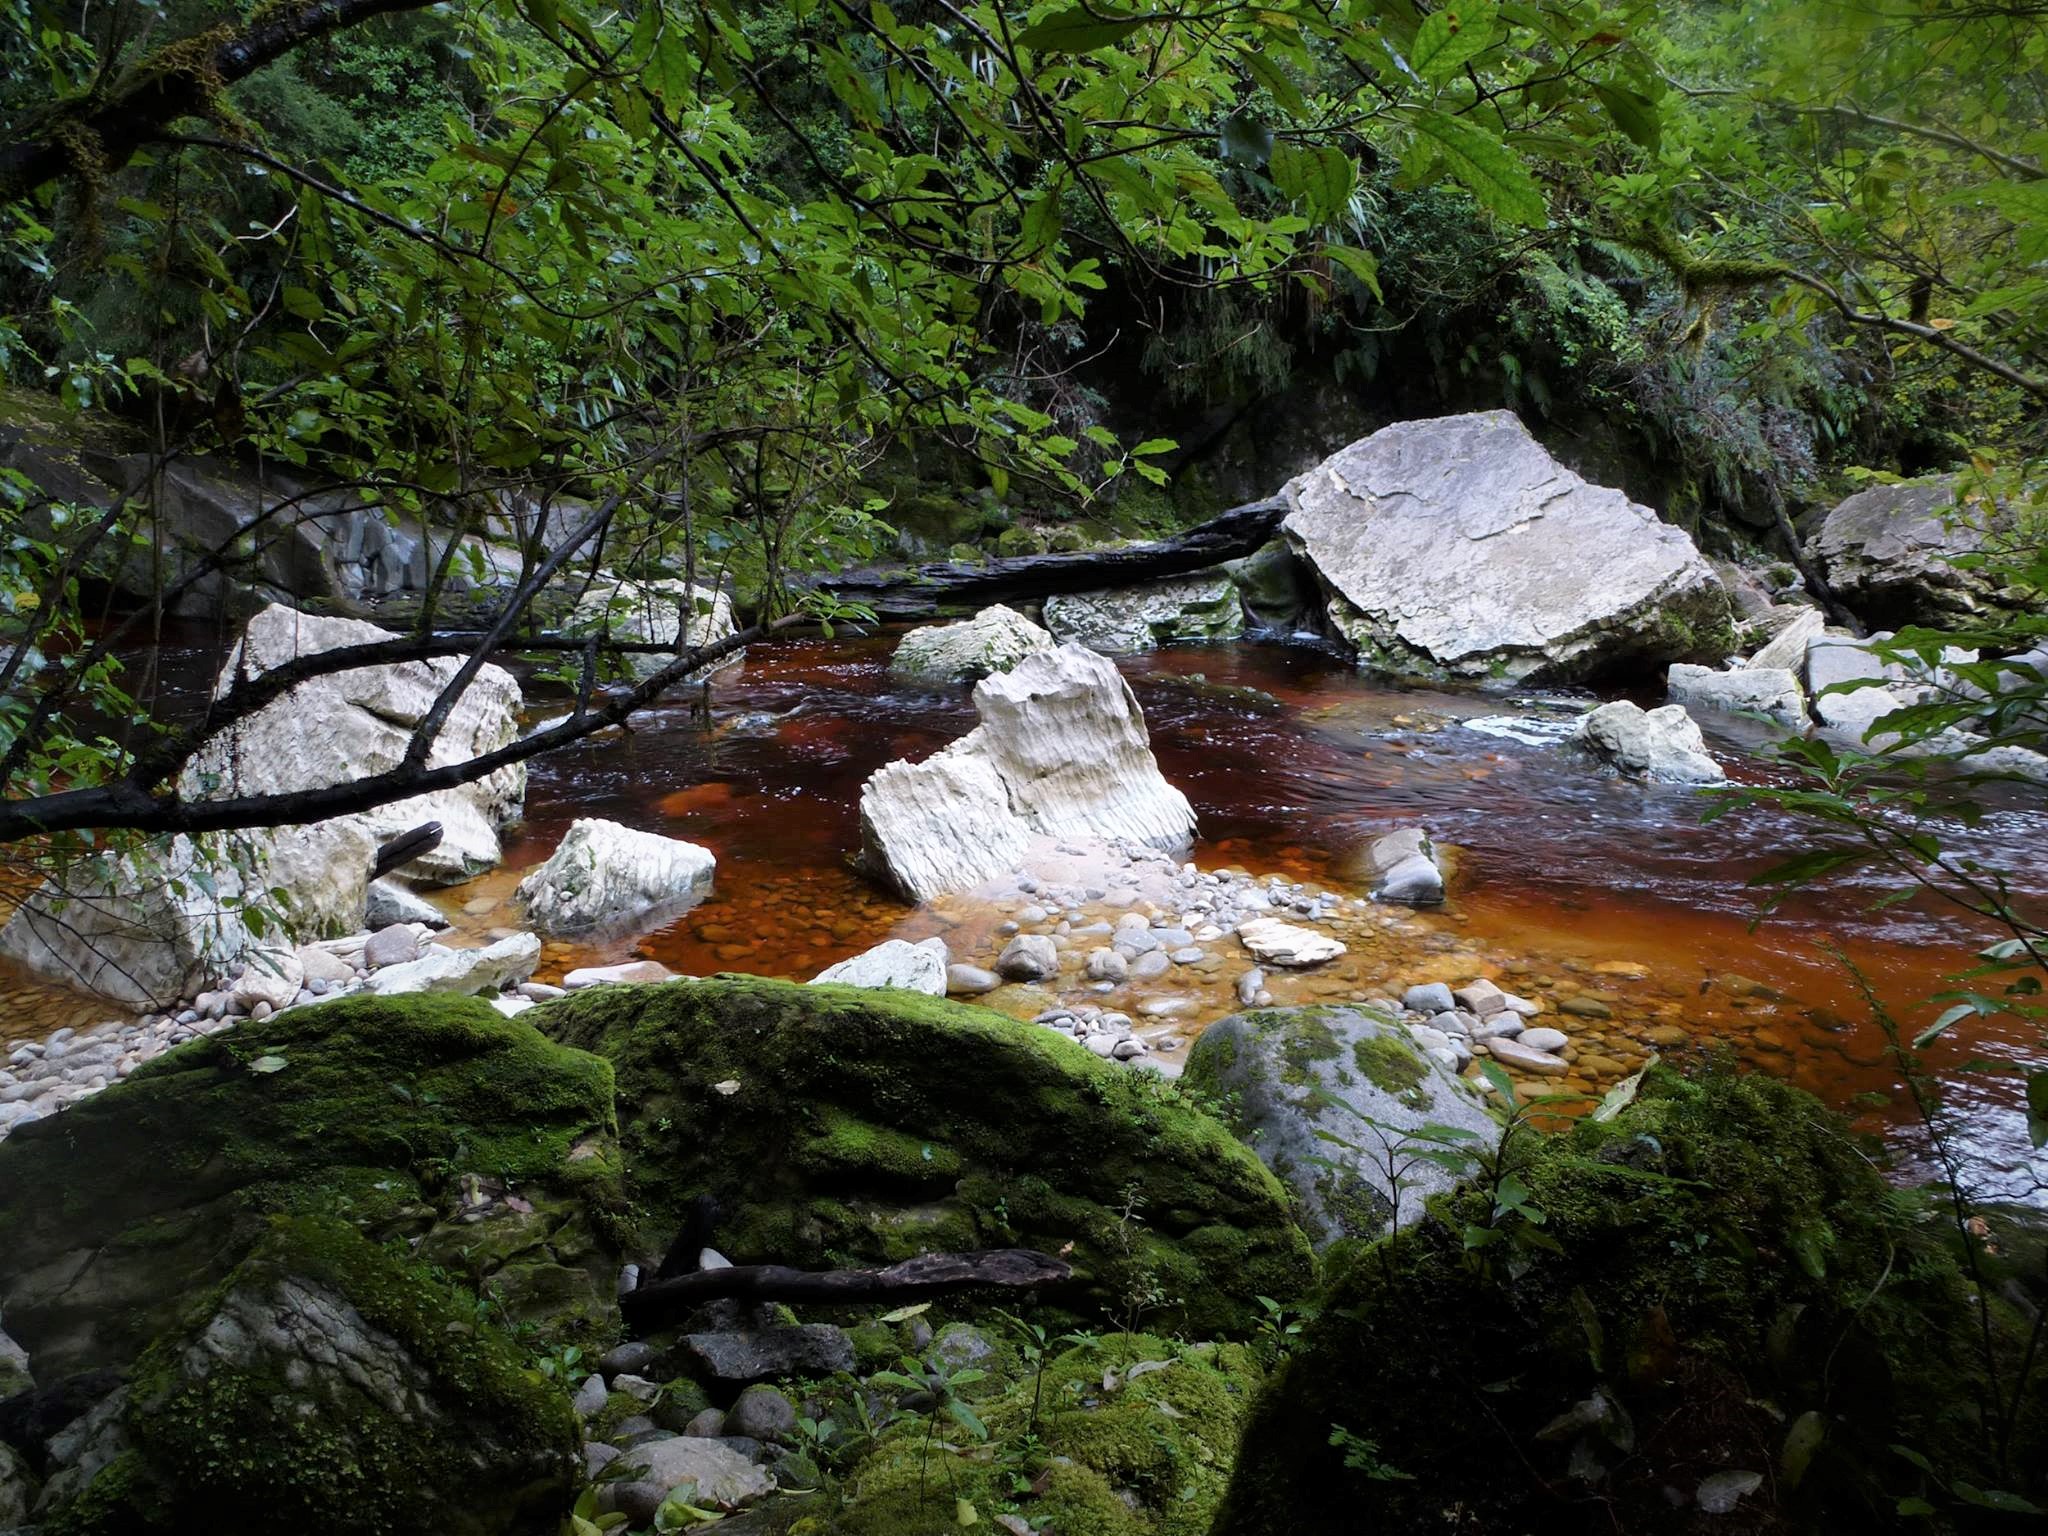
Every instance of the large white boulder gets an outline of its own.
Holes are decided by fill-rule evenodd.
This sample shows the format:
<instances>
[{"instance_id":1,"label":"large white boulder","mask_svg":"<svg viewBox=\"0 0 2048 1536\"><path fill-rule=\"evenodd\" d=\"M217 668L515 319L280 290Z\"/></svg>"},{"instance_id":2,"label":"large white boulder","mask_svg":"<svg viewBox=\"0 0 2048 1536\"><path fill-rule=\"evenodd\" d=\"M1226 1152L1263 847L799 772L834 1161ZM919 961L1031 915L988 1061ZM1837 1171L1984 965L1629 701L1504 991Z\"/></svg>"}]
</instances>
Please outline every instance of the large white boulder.
<instances>
[{"instance_id":1,"label":"large white boulder","mask_svg":"<svg viewBox=\"0 0 2048 1536\"><path fill-rule=\"evenodd\" d=\"M1582 717L1571 740L1629 776L1679 783L1721 783L1726 773L1707 751L1700 729L1681 705L1667 705L1647 712L1631 702L1619 701L1596 708Z\"/></svg>"},{"instance_id":2,"label":"large white boulder","mask_svg":"<svg viewBox=\"0 0 2048 1536\"><path fill-rule=\"evenodd\" d=\"M181 775L180 791L192 799L291 793L364 779L400 764L411 734L462 662L451 657L362 667L305 680L261 710L211 737ZM492 868L502 857L498 829L521 814L526 768L515 763L472 783L406 798L351 817L380 843L431 820L443 827L441 845L405 868L408 880L452 884ZM298 656L398 637L368 622L307 614L276 604L255 614L217 680L216 697L225 696L239 678L259 675ZM428 768L459 763L507 745L518 735L519 685L505 669L486 664L456 702L426 757Z\"/></svg>"},{"instance_id":3,"label":"large white boulder","mask_svg":"<svg viewBox=\"0 0 2048 1536\"><path fill-rule=\"evenodd\" d=\"M709 892L715 869L715 855L698 845L595 818L576 819L552 855L522 880L515 893L525 902L529 920L543 932L564 935L652 926L666 922Z\"/></svg>"},{"instance_id":4,"label":"large white boulder","mask_svg":"<svg viewBox=\"0 0 2048 1536\"><path fill-rule=\"evenodd\" d=\"M631 580L603 572L579 597L563 627L570 634L606 634L615 640L675 647L687 624L687 647L714 644L738 632L728 593L707 585L692 586L683 578ZM639 679L650 677L674 659L673 655L636 651L621 657L626 670ZM740 661L742 653L736 652L688 675L697 679Z\"/></svg>"},{"instance_id":5,"label":"large white boulder","mask_svg":"<svg viewBox=\"0 0 2048 1536\"><path fill-rule=\"evenodd\" d=\"M374 841L360 822L346 818L305 826L177 838L80 861L57 873L0 928L0 953L40 975L127 1007L160 1008L192 995L242 961L260 942L281 943L269 923L252 924L249 908L256 907L296 938L346 933L360 926ZM282 911L271 893L284 892Z\"/></svg>"},{"instance_id":6,"label":"large white boulder","mask_svg":"<svg viewBox=\"0 0 2048 1536\"><path fill-rule=\"evenodd\" d=\"M831 984L878 988L898 988L940 996L946 996L949 953L944 939L935 937L916 942L891 939L831 966L812 979L812 985Z\"/></svg>"},{"instance_id":7,"label":"large white boulder","mask_svg":"<svg viewBox=\"0 0 2048 1536\"><path fill-rule=\"evenodd\" d=\"M1956 506L1956 477L1943 476L1872 487L1849 497L1827 513L1807 541L1806 553L1838 596L1862 616L1877 622L1937 624L1999 605L1999 590L1982 572L1957 567L1956 559L1991 548L2008 519L1981 506Z\"/></svg>"},{"instance_id":8,"label":"large white boulder","mask_svg":"<svg viewBox=\"0 0 2048 1536\"><path fill-rule=\"evenodd\" d=\"M965 737L920 763L895 762L875 772L863 787L860 807L864 864L916 900L973 888L1017 866L1037 836L1094 841L1126 840L1162 848L1179 848L1191 837L1196 819L1186 798L1165 780L1150 750L1142 709L1111 661L1075 645L1035 653L977 685L973 697L981 723Z\"/></svg>"},{"instance_id":9,"label":"large white boulder","mask_svg":"<svg viewBox=\"0 0 2048 1536\"><path fill-rule=\"evenodd\" d=\"M1614 489L1591 485L1552 457L1509 411L1492 411L1394 424L1345 448L1283 488L1291 509L1283 529L1316 571L1325 590L1328 620L1371 667L1405 674L1521 679L1578 677L1627 660L1718 659L1731 629L1728 594L1686 534Z\"/></svg>"},{"instance_id":10,"label":"large white boulder","mask_svg":"<svg viewBox=\"0 0 2048 1536\"><path fill-rule=\"evenodd\" d=\"M541 942L533 933L516 933L482 948L457 948L436 944L426 945L417 958L378 968L358 990L376 996L436 992L466 995L490 994L531 978L540 958Z\"/></svg>"},{"instance_id":11,"label":"large white boulder","mask_svg":"<svg viewBox=\"0 0 2048 1536\"><path fill-rule=\"evenodd\" d=\"M1079 644L1108 655L1148 652L1163 644L1206 642L1236 638L1245 632L1244 612L1236 586L1228 574L1219 570L1139 586L1048 597L1043 608L1046 627L1059 642Z\"/></svg>"},{"instance_id":12,"label":"large white boulder","mask_svg":"<svg viewBox=\"0 0 2048 1536\"><path fill-rule=\"evenodd\" d=\"M914 629L903 636L891 660L890 671L895 675L926 682L973 681L1008 670L1027 657L1055 648L1054 636L1026 616L1006 606L994 605L963 621Z\"/></svg>"},{"instance_id":13,"label":"large white boulder","mask_svg":"<svg viewBox=\"0 0 2048 1536\"><path fill-rule=\"evenodd\" d=\"M1803 728L1807 722L1804 693L1797 675L1791 670L1745 666L1730 671L1682 663L1674 663L1667 678L1669 696L1674 703L1691 708L1763 715L1791 729Z\"/></svg>"}]
</instances>

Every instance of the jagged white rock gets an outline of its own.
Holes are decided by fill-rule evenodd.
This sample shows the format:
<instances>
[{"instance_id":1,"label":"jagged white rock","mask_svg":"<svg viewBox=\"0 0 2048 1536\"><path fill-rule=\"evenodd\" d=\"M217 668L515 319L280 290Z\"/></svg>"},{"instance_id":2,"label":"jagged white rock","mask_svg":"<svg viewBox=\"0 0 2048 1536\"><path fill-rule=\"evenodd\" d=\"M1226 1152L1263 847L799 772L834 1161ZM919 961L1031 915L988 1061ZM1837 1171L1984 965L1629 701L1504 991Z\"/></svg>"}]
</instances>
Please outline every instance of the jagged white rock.
<instances>
[{"instance_id":1,"label":"jagged white rock","mask_svg":"<svg viewBox=\"0 0 2048 1536\"><path fill-rule=\"evenodd\" d=\"M1001 604L979 611L973 618L943 625L924 626L908 632L899 643L890 663L891 673L925 681L974 681L1012 668L1026 657L1054 649L1054 636L1022 614Z\"/></svg>"},{"instance_id":2,"label":"jagged white rock","mask_svg":"<svg viewBox=\"0 0 2048 1536\"><path fill-rule=\"evenodd\" d=\"M1246 949L1262 963L1287 967L1306 967L1337 958L1347 952L1347 946L1331 936L1273 918L1260 918L1241 924L1237 930L1237 936Z\"/></svg>"},{"instance_id":3,"label":"jagged white rock","mask_svg":"<svg viewBox=\"0 0 2048 1536\"><path fill-rule=\"evenodd\" d=\"M300 682L282 697L209 739L182 772L179 790L192 799L300 792L375 776L401 764L413 730L463 663L456 657L357 668ZM379 843L430 820L442 823L440 847L405 866L409 880L452 884L494 867L501 855L498 830L521 813L526 768L515 763L470 784L414 796L353 816ZM216 697L226 695L240 678L260 674L295 658L345 646L395 639L393 633L359 620L306 614L275 603L253 616L217 680ZM485 665L456 701L425 759L429 769L459 763L509 744L517 736L521 694L515 679L501 667Z\"/></svg>"},{"instance_id":4,"label":"jagged white rock","mask_svg":"<svg viewBox=\"0 0 2048 1536\"><path fill-rule=\"evenodd\" d=\"M575 820L552 855L520 881L516 894L525 902L529 919L544 933L575 934L657 924L668 920L709 892L715 869L715 855L699 845L631 828L605 819L585 818Z\"/></svg>"},{"instance_id":5,"label":"jagged white rock","mask_svg":"<svg viewBox=\"0 0 2048 1536\"><path fill-rule=\"evenodd\" d=\"M1044 603L1045 626L1059 642L1080 644L1108 655L1148 652L1163 644L1213 641L1234 638L1244 633L1244 611L1235 585L1226 571L1216 570L1140 586L1051 596Z\"/></svg>"},{"instance_id":6,"label":"jagged white rock","mask_svg":"<svg viewBox=\"0 0 2048 1536\"><path fill-rule=\"evenodd\" d=\"M835 984L866 987L894 987L940 996L946 995L946 968L950 957L944 939L935 937L921 941L889 940L831 966L813 978L811 984Z\"/></svg>"},{"instance_id":7,"label":"jagged white rock","mask_svg":"<svg viewBox=\"0 0 2048 1536\"><path fill-rule=\"evenodd\" d=\"M1095 841L1126 840L1172 850L1185 844L1194 830L1195 816L1184 795L1165 780L1151 754L1142 709L1111 661L1075 645L1028 655L1009 671L985 678L973 692L981 723L972 733L920 763L894 762L875 772L863 787L860 806L864 863L916 900L973 887L1017 867L1036 835Z\"/></svg>"},{"instance_id":8,"label":"jagged white rock","mask_svg":"<svg viewBox=\"0 0 2048 1536\"><path fill-rule=\"evenodd\" d=\"M1682 663L1672 664L1667 681L1671 701L1686 707L1762 714L1792 729L1802 728L1807 721L1804 692L1796 675L1790 670L1747 666L1728 671Z\"/></svg>"},{"instance_id":9,"label":"jagged white rock","mask_svg":"<svg viewBox=\"0 0 2048 1536\"><path fill-rule=\"evenodd\" d=\"M1742 663L1744 668L1762 670L1780 670L1798 673L1803 667L1809 645L1826 631L1825 616L1817 609L1807 608L1798 613L1767 643Z\"/></svg>"},{"instance_id":10,"label":"jagged white rock","mask_svg":"<svg viewBox=\"0 0 2048 1536\"><path fill-rule=\"evenodd\" d=\"M579 597L565 624L566 633L577 634L607 633L612 639L674 647L684 630L683 614L689 613L686 644L689 648L717 643L738 633L729 595L722 589L692 586L682 577L638 581L604 573ZM649 678L674 659L672 655L636 652L623 655L624 666L637 678ZM738 651L688 675L695 679L741 661L743 653Z\"/></svg>"},{"instance_id":11,"label":"jagged white rock","mask_svg":"<svg viewBox=\"0 0 2048 1536\"><path fill-rule=\"evenodd\" d=\"M532 933L517 933L481 949L458 949L436 944L427 945L418 959L376 969L359 990L377 996L424 992L448 992L464 994L493 993L531 977L540 959L541 940Z\"/></svg>"},{"instance_id":12,"label":"jagged white rock","mask_svg":"<svg viewBox=\"0 0 2048 1536\"><path fill-rule=\"evenodd\" d=\"M1666 705L1647 712L1629 701L1618 701L1595 708L1582 717L1572 739L1627 775L1679 783L1716 783L1725 780L1725 772L1707 751L1700 729L1681 705Z\"/></svg>"},{"instance_id":13,"label":"jagged white rock","mask_svg":"<svg viewBox=\"0 0 2048 1536\"><path fill-rule=\"evenodd\" d=\"M1616 490L1590 484L1550 456L1510 412L1494 411L1398 423L1344 448L1283 488L1291 507L1283 530L1316 571L1326 591L1328 618L1367 663L1389 671L1523 679L1571 677L1624 658L1675 659L1711 649L1711 637L1728 629L1728 593L1685 533Z\"/></svg>"}]
</instances>

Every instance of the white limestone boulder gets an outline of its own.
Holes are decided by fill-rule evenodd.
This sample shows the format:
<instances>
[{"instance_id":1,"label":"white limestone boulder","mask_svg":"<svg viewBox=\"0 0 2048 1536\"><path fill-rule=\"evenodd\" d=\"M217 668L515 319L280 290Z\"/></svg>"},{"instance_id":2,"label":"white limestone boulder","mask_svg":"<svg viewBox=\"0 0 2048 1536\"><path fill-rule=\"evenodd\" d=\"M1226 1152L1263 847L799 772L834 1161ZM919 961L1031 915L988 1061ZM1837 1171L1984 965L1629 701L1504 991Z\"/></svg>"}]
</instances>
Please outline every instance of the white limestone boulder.
<instances>
[{"instance_id":1,"label":"white limestone boulder","mask_svg":"<svg viewBox=\"0 0 2048 1536\"><path fill-rule=\"evenodd\" d=\"M1804 691L1797 675L1790 670L1745 666L1730 671L1682 663L1674 663L1669 670L1667 684L1670 700L1689 709L1709 709L1723 712L1762 715L1791 729L1802 729L1807 722Z\"/></svg>"},{"instance_id":2,"label":"white limestone boulder","mask_svg":"<svg viewBox=\"0 0 2048 1536\"><path fill-rule=\"evenodd\" d=\"M1592 485L1553 458L1509 411L1494 411L1398 423L1344 448L1283 488L1291 508L1283 530L1319 575L1330 625L1374 669L1403 674L1524 680L1580 677L1625 662L1721 658L1732 632L1728 593L1686 534L1614 489Z\"/></svg>"},{"instance_id":3,"label":"white limestone boulder","mask_svg":"<svg viewBox=\"0 0 2048 1536\"><path fill-rule=\"evenodd\" d=\"M1043 606L1045 625L1055 639L1108 654L1129 654L1150 651L1161 645L1218 641L1240 637L1245 629L1244 612L1236 586L1225 571L1216 570L1139 586L1048 597Z\"/></svg>"},{"instance_id":4,"label":"white limestone boulder","mask_svg":"<svg viewBox=\"0 0 2048 1536\"><path fill-rule=\"evenodd\" d=\"M898 988L939 996L946 996L949 953L944 940L936 936L919 942L891 939L827 968L812 979L812 985L833 984L875 988Z\"/></svg>"},{"instance_id":5,"label":"white limestone boulder","mask_svg":"<svg viewBox=\"0 0 2048 1536\"><path fill-rule=\"evenodd\" d=\"M1026 658L1055 648L1053 635L1021 613L1001 604L977 612L973 618L952 623L919 627L904 635L891 659L890 672L898 676L926 682L973 681L1008 670Z\"/></svg>"},{"instance_id":6,"label":"white limestone boulder","mask_svg":"<svg viewBox=\"0 0 2048 1536\"><path fill-rule=\"evenodd\" d=\"M623 642L648 643L678 649L678 637L685 637L684 649L714 644L738 633L730 598L726 591L707 585L691 586L683 577L631 580L603 572L579 597L564 624L565 632L578 635L602 634ZM633 676L642 680L653 675L674 659L673 653L635 652L621 656L622 665ZM685 676L695 680L740 661L743 653L737 651Z\"/></svg>"},{"instance_id":7,"label":"white limestone boulder","mask_svg":"<svg viewBox=\"0 0 2048 1536\"><path fill-rule=\"evenodd\" d=\"M400 765L412 731L462 664L459 657L360 667L303 681L266 707L211 737L184 770L179 790L193 799L295 793L368 778ZM430 820L444 828L440 846L405 867L408 880L436 885L466 880L494 866L501 857L499 829L520 816L525 786L525 765L515 763L472 783L406 798L352 817L379 844ZM255 614L217 680L216 697L226 696L239 677L261 674L296 657L398 637L364 621L312 615L274 604ZM486 664L459 697L426 756L430 768L462 762L508 745L518 735L519 686L505 669Z\"/></svg>"},{"instance_id":8,"label":"white limestone boulder","mask_svg":"<svg viewBox=\"0 0 2048 1536\"><path fill-rule=\"evenodd\" d=\"M35 974L123 1006L157 1009L189 997L231 971L257 944L279 942L273 924L252 925L250 907L257 907L295 939L351 932L360 926L374 841L357 819L346 818L308 826L177 838L77 861L52 876L0 929L0 952Z\"/></svg>"},{"instance_id":9,"label":"white limestone boulder","mask_svg":"<svg viewBox=\"0 0 2048 1536\"><path fill-rule=\"evenodd\" d=\"M710 849L594 817L575 820L552 855L520 881L516 894L525 904L529 920L542 932L559 936L659 926L702 899L711 889L716 861Z\"/></svg>"},{"instance_id":10,"label":"white limestone boulder","mask_svg":"<svg viewBox=\"0 0 2048 1536\"><path fill-rule=\"evenodd\" d=\"M862 863L915 900L972 888L1017 867L1035 837L1138 843L1177 850L1191 838L1196 820L1186 797L1164 779L1152 754L1142 710L1112 661L1075 645L1032 653L1009 670L979 682L973 696L981 723L966 736L920 763L891 762L869 778L861 793Z\"/></svg>"},{"instance_id":11,"label":"white limestone boulder","mask_svg":"<svg viewBox=\"0 0 2048 1536\"><path fill-rule=\"evenodd\" d=\"M1582 717L1570 740L1628 776L1674 783L1707 784L1725 781L1725 772L1708 752L1700 729L1681 705L1666 705L1647 712L1631 702L1619 701L1595 708Z\"/></svg>"}]
</instances>

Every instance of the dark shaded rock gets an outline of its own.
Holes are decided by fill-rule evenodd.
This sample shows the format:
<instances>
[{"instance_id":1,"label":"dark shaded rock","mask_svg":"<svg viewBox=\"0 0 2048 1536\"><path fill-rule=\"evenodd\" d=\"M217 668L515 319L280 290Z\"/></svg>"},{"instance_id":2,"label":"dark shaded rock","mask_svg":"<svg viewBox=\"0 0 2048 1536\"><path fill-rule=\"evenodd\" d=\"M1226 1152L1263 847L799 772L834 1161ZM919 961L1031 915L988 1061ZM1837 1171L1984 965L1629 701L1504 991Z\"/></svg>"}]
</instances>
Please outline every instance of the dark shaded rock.
<instances>
[{"instance_id":1,"label":"dark shaded rock","mask_svg":"<svg viewBox=\"0 0 2048 1536\"><path fill-rule=\"evenodd\" d=\"M852 1345L844 1330L831 1325L816 1324L768 1329L686 1335L681 1343L694 1371L707 1380L729 1383L751 1383L799 1375L823 1375L852 1370L855 1358Z\"/></svg>"}]
</instances>

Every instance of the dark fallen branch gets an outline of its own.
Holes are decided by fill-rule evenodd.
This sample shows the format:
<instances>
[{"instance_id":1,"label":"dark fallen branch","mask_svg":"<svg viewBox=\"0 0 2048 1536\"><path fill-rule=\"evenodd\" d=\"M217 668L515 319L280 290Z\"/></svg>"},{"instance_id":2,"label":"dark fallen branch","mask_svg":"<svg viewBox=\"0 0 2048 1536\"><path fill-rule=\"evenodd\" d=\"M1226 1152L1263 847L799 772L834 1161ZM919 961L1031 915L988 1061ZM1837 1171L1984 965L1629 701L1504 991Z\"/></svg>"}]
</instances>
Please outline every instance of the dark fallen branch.
<instances>
[{"instance_id":1,"label":"dark fallen branch","mask_svg":"<svg viewBox=\"0 0 2048 1536\"><path fill-rule=\"evenodd\" d=\"M1288 509L1283 499L1271 498L1234 508L1174 538L1104 550L997 558L983 563L932 563L904 569L868 569L821 580L816 586L844 601L865 605L884 618L926 618L998 603L1111 587L1142 584L1201 571L1254 552L1273 538Z\"/></svg>"},{"instance_id":2,"label":"dark fallen branch","mask_svg":"<svg viewBox=\"0 0 2048 1536\"><path fill-rule=\"evenodd\" d=\"M437 821L431 821L404 833L381 846L374 857L370 879L380 879L406 864L424 856L440 846L444 834L442 825Z\"/></svg>"},{"instance_id":3,"label":"dark fallen branch","mask_svg":"<svg viewBox=\"0 0 2048 1536\"><path fill-rule=\"evenodd\" d=\"M1034 1250L1006 1249L964 1253L927 1254L886 1268L812 1272L779 1265L755 1265L702 1270L648 1283L620 1298L628 1323L641 1328L661 1326L708 1302L722 1298L835 1305L880 1301L907 1302L974 1289L1036 1290L1063 1282L1072 1276L1070 1264Z\"/></svg>"}]
</instances>

